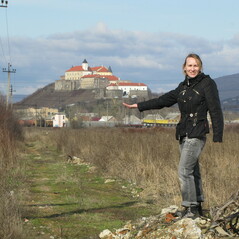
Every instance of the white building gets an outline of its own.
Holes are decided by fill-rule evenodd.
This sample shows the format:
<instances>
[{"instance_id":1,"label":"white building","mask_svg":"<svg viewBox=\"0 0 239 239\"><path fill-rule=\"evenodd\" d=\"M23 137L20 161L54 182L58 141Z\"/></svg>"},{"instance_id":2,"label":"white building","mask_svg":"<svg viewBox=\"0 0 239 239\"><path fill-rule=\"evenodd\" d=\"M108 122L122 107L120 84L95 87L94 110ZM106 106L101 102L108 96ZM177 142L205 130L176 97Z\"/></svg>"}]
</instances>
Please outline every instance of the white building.
<instances>
[{"instance_id":1,"label":"white building","mask_svg":"<svg viewBox=\"0 0 239 239\"><path fill-rule=\"evenodd\" d=\"M52 118L53 122L53 127L66 127L66 125L68 121L68 120L65 115L64 113L57 113L59 114L55 114Z\"/></svg>"},{"instance_id":2,"label":"white building","mask_svg":"<svg viewBox=\"0 0 239 239\"><path fill-rule=\"evenodd\" d=\"M146 91L148 90L147 85L146 85L143 83L121 82L117 82L119 83L111 83L107 88L107 90L121 90L123 91L123 95L130 95L130 92L133 91Z\"/></svg>"},{"instance_id":3,"label":"white building","mask_svg":"<svg viewBox=\"0 0 239 239\"><path fill-rule=\"evenodd\" d=\"M70 69L66 70L64 80L79 80L83 77L89 75L93 75L102 76L102 75L106 76L110 76L112 75L112 71L110 67L108 68L104 67L106 66L89 67L88 63L85 58L85 60L82 63L82 65L76 66L72 66Z\"/></svg>"}]
</instances>

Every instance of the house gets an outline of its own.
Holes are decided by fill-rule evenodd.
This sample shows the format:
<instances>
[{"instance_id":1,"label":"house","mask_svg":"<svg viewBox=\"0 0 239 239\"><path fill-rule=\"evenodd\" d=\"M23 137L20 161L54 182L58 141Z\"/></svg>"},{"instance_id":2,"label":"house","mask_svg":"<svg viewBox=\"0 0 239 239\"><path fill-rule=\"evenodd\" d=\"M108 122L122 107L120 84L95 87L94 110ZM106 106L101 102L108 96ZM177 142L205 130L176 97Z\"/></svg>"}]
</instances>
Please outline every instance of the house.
<instances>
[{"instance_id":1,"label":"house","mask_svg":"<svg viewBox=\"0 0 239 239\"><path fill-rule=\"evenodd\" d=\"M163 120L164 118L164 117L157 113L158 114L149 114L144 117L144 120Z\"/></svg>"},{"instance_id":2,"label":"house","mask_svg":"<svg viewBox=\"0 0 239 239\"><path fill-rule=\"evenodd\" d=\"M181 117L181 113L179 112L171 112L167 114L165 118L166 119L174 120L178 120L179 121Z\"/></svg>"},{"instance_id":3,"label":"house","mask_svg":"<svg viewBox=\"0 0 239 239\"><path fill-rule=\"evenodd\" d=\"M49 116L51 116L59 112L57 108L39 107L41 108L27 107L29 108L17 109L15 111L19 118L26 117L35 118L33 119L38 119L42 118L44 119Z\"/></svg>"},{"instance_id":4,"label":"house","mask_svg":"<svg viewBox=\"0 0 239 239\"><path fill-rule=\"evenodd\" d=\"M129 116L125 116L123 119L123 124L127 124L128 126L128 124L131 125L140 125L141 124L141 120L137 117L135 115L131 115Z\"/></svg>"},{"instance_id":5,"label":"house","mask_svg":"<svg viewBox=\"0 0 239 239\"><path fill-rule=\"evenodd\" d=\"M63 113L59 113L55 114L52 118L53 122L53 127L66 127L67 123L68 123L68 119L67 119L65 114Z\"/></svg>"},{"instance_id":6,"label":"house","mask_svg":"<svg viewBox=\"0 0 239 239\"><path fill-rule=\"evenodd\" d=\"M117 121L115 117L111 116L102 116L100 120L98 121L102 122L100 121L107 122L116 122Z\"/></svg>"}]
</instances>

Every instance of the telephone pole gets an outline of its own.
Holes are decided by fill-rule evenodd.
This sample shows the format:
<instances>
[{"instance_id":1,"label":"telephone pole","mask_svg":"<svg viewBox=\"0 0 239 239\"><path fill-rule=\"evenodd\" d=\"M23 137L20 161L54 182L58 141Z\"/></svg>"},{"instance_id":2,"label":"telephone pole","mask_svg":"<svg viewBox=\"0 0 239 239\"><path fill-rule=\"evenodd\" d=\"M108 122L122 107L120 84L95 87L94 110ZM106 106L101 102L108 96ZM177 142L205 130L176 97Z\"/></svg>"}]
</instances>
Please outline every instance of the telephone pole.
<instances>
[{"instance_id":1,"label":"telephone pole","mask_svg":"<svg viewBox=\"0 0 239 239\"><path fill-rule=\"evenodd\" d=\"M8 1L1 0L1 4L0 7L7 7Z\"/></svg>"},{"instance_id":2,"label":"telephone pole","mask_svg":"<svg viewBox=\"0 0 239 239\"><path fill-rule=\"evenodd\" d=\"M12 73L16 73L16 69L11 69L12 66L9 62L8 65L8 69L4 68L3 67L3 72L7 72L8 74L8 84L6 96L7 96L6 99L6 108L8 108L10 96L12 95L11 84L10 74Z\"/></svg>"}]
</instances>

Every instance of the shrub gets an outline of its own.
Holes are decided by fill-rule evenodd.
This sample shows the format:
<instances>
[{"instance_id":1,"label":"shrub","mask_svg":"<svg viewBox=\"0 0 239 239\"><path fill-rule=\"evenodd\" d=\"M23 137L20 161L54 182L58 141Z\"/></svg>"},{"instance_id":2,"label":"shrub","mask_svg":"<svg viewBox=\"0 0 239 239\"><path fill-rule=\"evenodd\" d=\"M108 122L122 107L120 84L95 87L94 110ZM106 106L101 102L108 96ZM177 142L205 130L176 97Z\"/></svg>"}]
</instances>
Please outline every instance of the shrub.
<instances>
[{"instance_id":1,"label":"shrub","mask_svg":"<svg viewBox=\"0 0 239 239\"><path fill-rule=\"evenodd\" d=\"M21 223L18 202L18 189L19 169L17 153L17 141L24 138L23 137L21 128L18 124L11 110L6 109L6 106L2 100L0 103L0 238L4 239L7 238L21 238Z\"/></svg>"}]
</instances>

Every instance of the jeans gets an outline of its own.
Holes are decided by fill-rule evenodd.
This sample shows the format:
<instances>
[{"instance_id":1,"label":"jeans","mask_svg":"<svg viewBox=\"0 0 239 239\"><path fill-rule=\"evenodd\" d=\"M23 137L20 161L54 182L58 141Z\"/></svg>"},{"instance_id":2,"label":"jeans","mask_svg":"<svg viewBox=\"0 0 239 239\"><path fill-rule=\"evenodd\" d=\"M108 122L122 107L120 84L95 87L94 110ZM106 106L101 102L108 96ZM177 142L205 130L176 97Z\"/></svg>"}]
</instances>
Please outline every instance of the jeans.
<instances>
[{"instance_id":1,"label":"jeans","mask_svg":"<svg viewBox=\"0 0 239 239\"><path fill-rule=\"evenodd\" d=\"M179 148L181 153L178 171L181 188L182 198L182 206L186 207L197 206L199 203L204 201L204 198L202 188L202 183L200 171L199 161L199 157L202 151L206 141L206 137L202 139L194 138L190 138L184 137L180 142Z\"/></svg>"}]
</instances>

